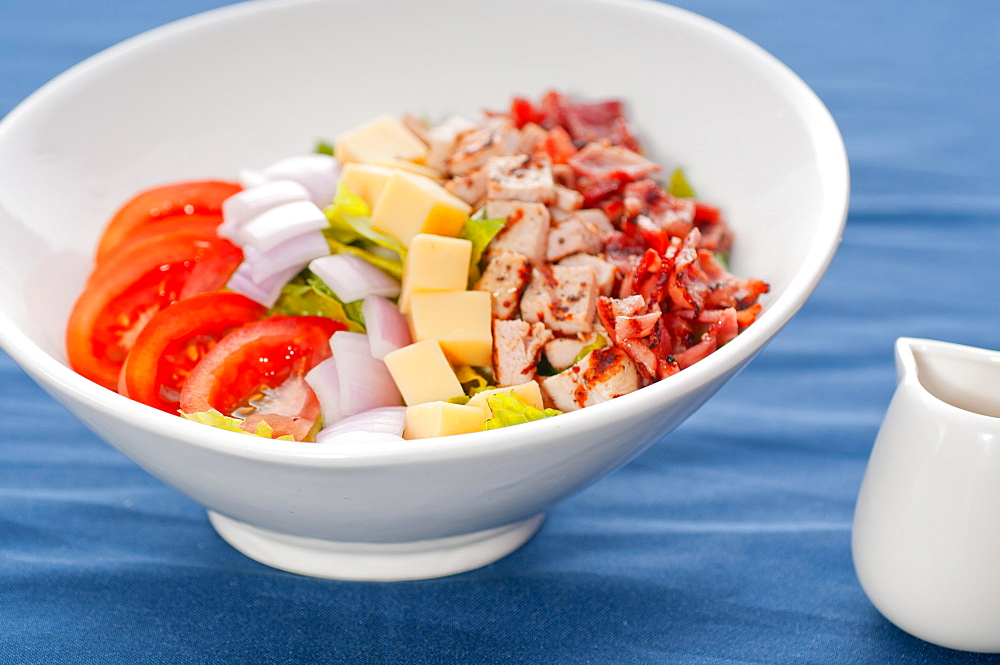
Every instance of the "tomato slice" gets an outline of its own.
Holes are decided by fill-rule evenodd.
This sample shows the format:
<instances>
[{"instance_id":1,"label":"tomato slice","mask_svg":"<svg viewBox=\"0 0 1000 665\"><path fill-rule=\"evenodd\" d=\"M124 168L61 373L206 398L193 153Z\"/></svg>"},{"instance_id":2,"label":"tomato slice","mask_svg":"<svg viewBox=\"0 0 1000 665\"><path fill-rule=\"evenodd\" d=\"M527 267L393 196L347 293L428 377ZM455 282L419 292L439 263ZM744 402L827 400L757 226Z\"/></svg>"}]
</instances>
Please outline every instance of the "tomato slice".
<instances>
[{"instance_id":1,"label":"tomato slice","mask_svg":"<svg viewBox=\"0 0 1000 665\"><path fill-rule=\"evenodd\" d=\"M181 388L192 369L223 336L245 323L262 318L266 312L265 307L240 294L226 291L211 291L180 300L155 313L137 336L125 360L119 379L119 392L127 397L173 414L178 413Z\"/></svg>"},{"instance_id":2,"label":"tomato slice","mask_svg":"<svg viewBox=\"0 0 1000 665\"><path fill-rule=\"evenodd\" d=\"M262 420L273 429L275 437L290 435L301 442L309 436L320 415L320 406L317 398L305 380L305 374L317 364L331 355L329 338L336 332L347 328L339 322L320 316L278 316L245 324L222 338L192 370L181 391L180 408L183 413L194 414L215 409L224 415L244 419L243 429L253 432Z\"/></svg>"},{"instance_id":3,"label":"tomato slice","mask_svg":"<svg viewBox=\"0 0 1000 665\"><path fill-rule=\"evenodd\" d=\"M135 229L151 222L169 220L178 220L190 215L215 216L221 222L222 202L242 189L238 183L216 180L200 180L158 186L136 195L118 210L105 229L97 250L97 261L101 262L109 251Z\"/></svg>"},{"instance_id":4,"label":"tomato slice","mask_svg":"<svg viewBox=\"0 0 1000 665\"><path fill-rule=\"evenodd\" d=\"M82 375L112 390L117 389L119 373L128 351L139 332L155 313L181 298L221 288L242 260L242 251L227 241L218 237L208 238L199 233L179 231L149 239L109 258L96 268L73 308L67 326L67 353L70 366Z\"/></svg>"},{"instance_id":5,"label":"tomato slice","mask_svg":"<svg viewBox=\"0 0 1000 665\"><path fill-rule=\"evenodd\" d=\"M150 239L181 231L198 233L207 239L219 237L217 230L223 219L221 215L211 215L193 214L158 220L149 222L132 230L111 248L101 254L96 262L100 263L117 253L127 251L133 246L144 242Z\"/></svg>"}]
</instances>

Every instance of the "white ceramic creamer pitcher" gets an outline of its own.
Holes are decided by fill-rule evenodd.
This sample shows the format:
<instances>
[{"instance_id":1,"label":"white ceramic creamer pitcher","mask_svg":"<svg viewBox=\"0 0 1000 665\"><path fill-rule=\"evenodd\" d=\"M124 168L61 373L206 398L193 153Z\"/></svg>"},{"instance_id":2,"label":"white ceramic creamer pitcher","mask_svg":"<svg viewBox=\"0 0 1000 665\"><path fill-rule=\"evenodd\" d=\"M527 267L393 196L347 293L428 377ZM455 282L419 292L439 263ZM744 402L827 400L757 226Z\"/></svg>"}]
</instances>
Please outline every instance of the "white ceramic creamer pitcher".
<instances>
[{"instance_id":1,"label":"white ceramic creamer pitcher","mask_svg":"<svg viewBox=\"0 0 1000 665\"><path fill-rule=\"evenodd\" d=\"M969 651L1000 652L1000 353L937 341L903 338L896 342L897 387L874 446L858 498L852 536L854 564L863 589L881 613L900 628L933 644Z\"/></svg>"}]
</instances>

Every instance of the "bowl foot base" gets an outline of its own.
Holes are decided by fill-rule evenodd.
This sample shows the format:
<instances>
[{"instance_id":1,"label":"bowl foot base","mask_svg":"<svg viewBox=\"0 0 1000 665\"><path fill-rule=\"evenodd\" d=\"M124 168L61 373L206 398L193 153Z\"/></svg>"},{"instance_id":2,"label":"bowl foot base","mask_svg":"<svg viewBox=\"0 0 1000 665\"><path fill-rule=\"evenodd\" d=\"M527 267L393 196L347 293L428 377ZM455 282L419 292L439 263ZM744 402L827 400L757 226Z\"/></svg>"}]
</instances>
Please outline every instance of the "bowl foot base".
<instances>
[{"instance_id":1,"label":"bowl foot base","mask_svg":"<svg viewBox=\"0 0 1000 665\"><path fill-rule=\"evenodd\" d=\"M209 520L219 535L238 551L255 560L272 567L303 575L333 579L365 581L397 581L435 578L460 573L487 565L509 554L527 542L539 529L544 519L544 513L504 526L476 532L441 538L400 543L368 543L331 541L279 533L250 525L208 510Z\"/></svg>"}]
</instances>

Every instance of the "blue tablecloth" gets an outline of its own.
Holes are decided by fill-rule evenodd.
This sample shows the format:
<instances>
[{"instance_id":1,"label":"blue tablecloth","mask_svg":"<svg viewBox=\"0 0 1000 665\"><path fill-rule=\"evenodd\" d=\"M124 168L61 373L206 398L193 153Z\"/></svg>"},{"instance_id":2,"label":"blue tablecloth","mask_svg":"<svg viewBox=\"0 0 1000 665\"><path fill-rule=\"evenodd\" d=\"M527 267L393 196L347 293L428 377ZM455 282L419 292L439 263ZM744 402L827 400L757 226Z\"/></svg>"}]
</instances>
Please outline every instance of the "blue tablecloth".
<instances>
[{"instance_id":1,"label":"blue tablecloth","mask_svg":"<svg viewBox=\"0 0 1000 665\"><path fill-rule=\"evenodd\" d=\"M869 604L854 575L849 546L854 502L873 440L894 388L893 341L903 334L1000 349L1000 6L993 0L846 0L839 2L684 0L678 3L745 33L788 64L818 92L842 127L852 163L853 199L843 244L827 276L805 308L756 361L681 428L620 471L554 509L539 535L512 556L480 570L440 580L390 584L360 584L305 578L267 568L235 552L214 533L200 507L152 478L84 428L0 353L0 664L141 663L969 663L995 659L930 646L893 627ZM221 4L220 0L156 1L0 0L0 116L56 74L101 49L145 29Z\"/></svg>"}]
</instances>

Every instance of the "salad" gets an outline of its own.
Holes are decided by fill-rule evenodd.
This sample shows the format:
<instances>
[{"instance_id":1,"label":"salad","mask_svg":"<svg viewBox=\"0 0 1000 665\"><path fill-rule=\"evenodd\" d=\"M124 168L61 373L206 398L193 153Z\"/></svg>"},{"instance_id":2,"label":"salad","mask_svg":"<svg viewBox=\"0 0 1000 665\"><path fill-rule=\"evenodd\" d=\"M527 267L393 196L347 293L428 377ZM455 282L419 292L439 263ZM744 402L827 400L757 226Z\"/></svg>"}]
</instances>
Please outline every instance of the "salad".
<instances>
[{"instance_id":1,"label":"salad","mask_svg":"<svg viewBox=\"0 0 1000 665\"><path fill-rule=\"evenodd\" d=\"M734 237L719 209L699 200L680 170L668 175L644 154L618 100L582 103L556 91L536 101L515 97L507 110L486 112L477 121L456 115L434 124L411 117L382 116L343 133L331 144L225 180L173 183L146 190L125 203L109 221L99 242L94 268L69 317L66 340L69 363L76 372L131 399L205 424L264 437L325 442L341 437L424 438L516 425L604 402L669 377L716 351L755 321L767 283L731 275L725 262Z\"/></svg>"}]
</instances>

